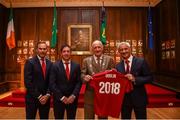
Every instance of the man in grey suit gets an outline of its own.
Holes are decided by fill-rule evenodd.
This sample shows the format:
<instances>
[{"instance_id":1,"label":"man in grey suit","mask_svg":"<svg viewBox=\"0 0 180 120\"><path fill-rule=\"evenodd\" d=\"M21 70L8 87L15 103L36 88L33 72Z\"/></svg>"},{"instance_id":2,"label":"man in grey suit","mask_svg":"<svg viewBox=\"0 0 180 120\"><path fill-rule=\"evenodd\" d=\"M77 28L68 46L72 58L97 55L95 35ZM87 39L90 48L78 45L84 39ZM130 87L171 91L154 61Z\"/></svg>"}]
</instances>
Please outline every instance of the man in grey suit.
<instances>
[{"instance_id":1,"label":"man in grey suit","mask_svg":"<svg viewBox=\"0 0 180 120\"><path fill-rule=\"evenodd\" d=\"M125 74L125 78L126 76L130 82L131 80L131 82L133 86L133 90L130 92L125 94L123 101L121 113L121 118L124 119L131 119L131 115L133 108L137 119L146 119L147 117L146 112L147 98L147 94L144 85L147 83L151 83L153 79L153 75L151 73L148 65L145 59L132 56L131 51L131 47L129 43L125 42L121 42L119 46L118 50L121 56L122 60L120 63L118 63L116 67L117 71L121 72L121 73Z\"/></svg>"},{"instance_id":2,"label":"man in grey suit","mask_svg":"<svg viewBox=\"0 0 180 120\"><path fill-rule=\"evenodd\" d=\"M86 83L86 88L84 96L84 115L85 119L94 119L95 115L94 110L94 91L92 87L90 86L88 82L92 79L92 75L103 71L111 69L115 67L115 64L112 58L109 56L103 54L103 45L100 40L95 40L92 44L92 49L93 55L84 59L83 61L81 74L81 78L82 78L84 83ZM107 116L100 116L102 117L97 117L100 118L107 118Z\"/></svg>"}]
</instances>

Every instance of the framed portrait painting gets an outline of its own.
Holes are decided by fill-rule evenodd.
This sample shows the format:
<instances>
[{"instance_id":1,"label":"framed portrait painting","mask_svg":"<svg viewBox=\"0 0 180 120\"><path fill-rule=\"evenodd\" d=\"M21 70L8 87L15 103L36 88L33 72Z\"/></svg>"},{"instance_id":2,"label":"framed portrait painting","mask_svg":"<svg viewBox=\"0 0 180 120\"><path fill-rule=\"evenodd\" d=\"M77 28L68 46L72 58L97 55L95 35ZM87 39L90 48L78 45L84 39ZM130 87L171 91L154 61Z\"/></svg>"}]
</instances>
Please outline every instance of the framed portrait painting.
<instances>
[{"instance_id":1,"label":"framed portrait painting","mask_svg":"<svg viewBox=\"0 0 180 120\"><path fill-rule=\"evenodd\" d=\"M68 45L70 45L72 50L72 54L75 55L87 55L91 54L91 53L90 49L91 51L92 35L92 25L82 24L70 24L72 25L68 25Z\"/></svg>"}]
</instances>

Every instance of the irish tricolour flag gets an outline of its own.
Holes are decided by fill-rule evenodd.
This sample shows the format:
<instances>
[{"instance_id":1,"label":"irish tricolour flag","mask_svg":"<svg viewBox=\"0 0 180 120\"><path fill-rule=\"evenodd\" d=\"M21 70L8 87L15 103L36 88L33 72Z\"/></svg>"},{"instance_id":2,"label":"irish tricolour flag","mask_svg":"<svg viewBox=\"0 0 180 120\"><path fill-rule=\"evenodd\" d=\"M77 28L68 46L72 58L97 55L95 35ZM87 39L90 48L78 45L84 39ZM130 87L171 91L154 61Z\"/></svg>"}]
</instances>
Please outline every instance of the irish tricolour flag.
<instances>
[{"instance_id":1,"label":"irish tricolour flag","mask_svg":"<svg viewBox=\"0 0 180 120\"><path fill-rule=\"evenodd\" d=\"M8 25L7 30L6 40L7 46L8 46L10 50L16 46L15 41L15 34L14 27L13 16L12 5L10 8L10 13Z\"/></svg>"}]
</instances>

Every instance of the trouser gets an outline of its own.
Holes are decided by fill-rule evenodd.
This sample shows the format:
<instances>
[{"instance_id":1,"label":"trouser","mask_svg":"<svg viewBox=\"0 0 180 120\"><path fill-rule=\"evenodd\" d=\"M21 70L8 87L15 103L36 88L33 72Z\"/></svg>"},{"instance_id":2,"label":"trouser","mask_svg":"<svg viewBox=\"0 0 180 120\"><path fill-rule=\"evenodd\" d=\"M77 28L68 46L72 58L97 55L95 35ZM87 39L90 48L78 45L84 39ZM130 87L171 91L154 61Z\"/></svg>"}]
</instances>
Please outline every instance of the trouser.
<instances>
[{"instance_id":1,"label":"trouser","mask_svg":"<svg viewBox=\"0 0 180 120\"><path fill-rule=\"evenodd\" d=\"M95 119L94 105L92 104L85 104L84 107L84 119ZM98 116L98 119L106 119L109 117L102 117Z\"/></svg>"},{"instance_id":2,"label":"trouser","mask_svg":"<svg viewBox=\"0 0 180 120\"><path fill-rule=\"evenodd\" d=\"M49 115L50 105L50 100L48 100L46 104L42 105L41 104L38 99L34 98L26 97L26 119L35 119L37 111L38 109L39 111L40 120L41 119L48 119Z\"/></svg>"},{"instance_id":3,"label":"trouser","mask_svg":"<svg viewBox=\"0 0 180 120\"><path fill-rule=\"evenodd\" d=\"M77 106L77 102L71 104L67 104L67 105L60 101L54 101L54 113L55 119L64 119L64 114L66 109L67 117L67 119L75 119L76 115Z\"/></svg>"},{"instance_id":4,"label":"trouser","mask_svg":"<svg viewBox=\"0 0 180 120\"><path fill-rule=\"evenodd\" d=\"M136 119L147 119L146 106L147 105L137 106L132 104L132 101L128 102L128 105L126 100L126 102L124 101L122 105L121 114L121 119L131 119L132 110L134 110L135 115Z\"/></svg>"}]
</instances>

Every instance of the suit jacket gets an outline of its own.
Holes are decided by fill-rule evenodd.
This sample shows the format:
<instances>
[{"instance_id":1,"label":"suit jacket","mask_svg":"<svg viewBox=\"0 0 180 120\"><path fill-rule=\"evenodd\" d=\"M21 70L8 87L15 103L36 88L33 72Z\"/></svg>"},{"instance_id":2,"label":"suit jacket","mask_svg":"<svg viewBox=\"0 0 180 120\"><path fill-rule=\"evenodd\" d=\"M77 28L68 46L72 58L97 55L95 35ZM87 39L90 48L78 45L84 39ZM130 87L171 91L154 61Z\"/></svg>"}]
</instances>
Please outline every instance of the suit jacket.
<instances>
[{"instance_id":1,"label":"suit jacket","mask_svg":"<svg viewBox=\"0 0 180 120\"><path fill-rule=\"evenodd\" d=\"M27 60L25 64L24 71L24 78L25 86L27 91L27 95L34 98L38 98L41 94L44 95L48 93L50 94L49 85L49 77L52 64L50 60L46 59L45 58L46 64L46 76L44 79L42 68L39 60L37 56L36 56L32 58Z\"/></svg>"},{"instance_id":2,"label":"suit jacket","mask_svg":"<svg viewBox=\"0 0 180 120\"><path fill-rule=\"evenodd\" d=\"M102 61L100 67L95 61L94 56L92 56L88 57L83 60L81 75L82 80L84 76L87 75L91 75L107 70L109 70L115 67L115 64L112 58L112 57L106 55L102 55ZM86 88L84 98L85 104L93 104L94 96L94 91L92 87L90 87L89 83L86 83Z\"/></svg>"},{"instance_id":3,"label":"suit jacket","mask_svg":"<svg viewBox=\"0 0 180 120\"><path fill-rule=\"evenodd\" d=\"M147 95L146 90L144 86L144 84L149 83L151 83L153 80L153 76L150 71L149 67L145 60L142 58L133 57L130 73L134 75L135 77L135 83L133 83L133 91L125 95L124 100L125 101L130 101L129 98L131 98L132 101L135 106L139 106L146 105L147 103ZM119 64L116 65L117 72L118 71L122 73L125 74L125 67L123 59ZM129 97L127 97L128 95ZM128 102L127 103L128 105Z\"/></svg>"},{"instance_id":4,"label":"suit jacket","mask_svg":"<svg viewBox=\"0 0 180 120\"><path fill-rule=\"evenodd\" d=\"M71 61L70 73L70 77L68 81L66 74L66 73L62 60L60 61L58 61L53 65L50 78L51 79L50 84L50 88L53 93L54 99L54 100L59 101L64 96L68 97L73 94L74 95L76 96L76 103L79 95L79 93L81 88L82 82L80 78L81 71L80 69L80 65L75 63L76 62Z\"/></svg>"}]
</instances>

